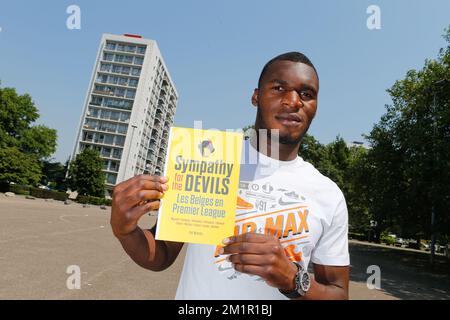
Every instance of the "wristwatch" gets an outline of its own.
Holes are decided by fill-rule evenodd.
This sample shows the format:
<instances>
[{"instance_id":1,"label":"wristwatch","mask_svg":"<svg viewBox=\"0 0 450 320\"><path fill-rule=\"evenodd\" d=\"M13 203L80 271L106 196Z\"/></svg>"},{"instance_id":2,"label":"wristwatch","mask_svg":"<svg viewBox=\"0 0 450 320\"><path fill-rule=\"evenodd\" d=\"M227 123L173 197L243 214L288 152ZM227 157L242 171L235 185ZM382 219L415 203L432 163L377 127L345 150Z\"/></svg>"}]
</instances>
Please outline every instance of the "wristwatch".
<instances>
[{"instance_id":1,"label":"wristwatch","mask_svg":"<svg viewBox=\"0 0 450 320\"><path fill-rule=\"evenodd\" d=\"M291 299L293 299L301 297L305 295L310 288L311 282L310 276L309 275L307 271L300 263L294 262L293 262L297 267L298 269L294 280L295 282L295 288L294 290L290 292L286 292L279 289L280 293Z\"/></svg>"}]
</instances>

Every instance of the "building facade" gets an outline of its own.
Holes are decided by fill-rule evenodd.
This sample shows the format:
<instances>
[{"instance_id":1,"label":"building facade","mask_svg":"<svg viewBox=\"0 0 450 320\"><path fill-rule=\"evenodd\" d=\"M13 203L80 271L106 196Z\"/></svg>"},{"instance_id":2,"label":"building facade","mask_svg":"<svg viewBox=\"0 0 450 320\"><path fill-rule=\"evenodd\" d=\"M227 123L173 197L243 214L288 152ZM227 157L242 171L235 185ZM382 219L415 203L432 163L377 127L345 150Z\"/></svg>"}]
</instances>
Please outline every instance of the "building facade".
<instances>
[{"instance_id":1,"label":"building facade","mask_svg":"<svg viewBox=\"0 0 450 320\"><path fill-rule=\"evenodd\" d=\"M115 185L136 175L144 173L159 174L163 172L168 140L169 128L172 126L178 99L178 94L171 79L156 42L136 35L119 35L103 34L86 97L72 156L72 159L85 148L93 148L99 151L103 162L103 168L106 178L106 184L109 196Z\"/></svg>"}]
</instances>

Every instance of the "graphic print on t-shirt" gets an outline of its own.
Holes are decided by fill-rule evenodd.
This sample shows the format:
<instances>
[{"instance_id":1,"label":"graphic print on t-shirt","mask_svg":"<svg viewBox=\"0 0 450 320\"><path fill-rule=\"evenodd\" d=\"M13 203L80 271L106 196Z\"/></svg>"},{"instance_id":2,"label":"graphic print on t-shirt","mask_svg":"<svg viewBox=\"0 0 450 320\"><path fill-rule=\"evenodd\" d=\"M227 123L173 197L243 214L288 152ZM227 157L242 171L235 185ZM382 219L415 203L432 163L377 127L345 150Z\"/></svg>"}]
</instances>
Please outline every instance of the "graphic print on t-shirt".
<instances>
[{"instance_id":1,"label":"graphic print on t-shirt","mask_svg":"<svg viewBox=\"0 0 450 320\"><path fill-rule=\"evenodd\" d=\"M245 233L251 232L274 235L278 237L289 259L302 264L306 269L312 250L312 242L309 235L308 216L310 213L310 208L305 197L295 190L291 190L283 186L274 185L270 179L262 179L254 181L240 181L239 185L236 210L236 220L234 234L239 235ZM248 276L252 277L257 281L263 281L260 277L245 274L235 271L230 262L227 261L225 255L219 255L218 252L221 247L217 246L214 255L214 264L219 272L221 272L227 279L231 280L236 279L241 276Z\"/></svg>"}]
</instances>

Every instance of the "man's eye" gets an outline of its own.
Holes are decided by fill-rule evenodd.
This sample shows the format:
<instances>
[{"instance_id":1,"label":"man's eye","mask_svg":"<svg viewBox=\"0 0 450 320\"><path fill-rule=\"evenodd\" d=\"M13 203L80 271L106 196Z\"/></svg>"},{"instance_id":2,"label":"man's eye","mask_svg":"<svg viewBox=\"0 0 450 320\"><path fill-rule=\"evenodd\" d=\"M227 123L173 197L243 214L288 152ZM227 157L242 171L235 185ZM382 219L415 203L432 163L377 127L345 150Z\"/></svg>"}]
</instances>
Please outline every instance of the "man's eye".
<instances>
[{"instance_id":1,"label":"man's eye","mask_svg":"<svg viewBox=\"0 0 450 320\"><path fill-rule=\"evenodd\" d=\"M310 93L306 92L302 92L301 95L301 96L305 98L310 99L312 98L312 95Z\"/></svg>"},{"instance_id":2,"label":"man's eye","mask_svg":"<svg viewBox=\"0 0 450 320\"><path fill-rule=\"evenodd\" d=\"M281 86L277 86L273 88L277 91L281 91L280 92L284 91L284 88Z\"/></svg>"}]
</instances>

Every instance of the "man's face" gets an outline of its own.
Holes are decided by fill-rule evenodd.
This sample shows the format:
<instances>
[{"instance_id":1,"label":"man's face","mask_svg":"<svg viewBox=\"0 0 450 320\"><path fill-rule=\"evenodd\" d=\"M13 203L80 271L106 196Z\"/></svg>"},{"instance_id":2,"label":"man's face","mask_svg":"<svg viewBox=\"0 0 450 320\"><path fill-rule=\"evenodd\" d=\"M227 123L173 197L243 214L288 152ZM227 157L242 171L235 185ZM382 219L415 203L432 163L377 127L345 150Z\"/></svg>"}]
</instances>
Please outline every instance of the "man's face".
<instances>
[{"instance_id":1,"label":"man's face","mask_svg":"<svg viewBox=\"0 0 450 320\"><path fill-rule=\"evenodd\" d=\"M256 129L279 129L280 143L285 144L298 144L308 129L315 115L317 107L318 89L318 78L313 68L305 64L291 61L275 61L267 70L261 80L259 89L255 89L252 99L252 104L258 107L256 125Z\"/></svg>"}]
</instances>

